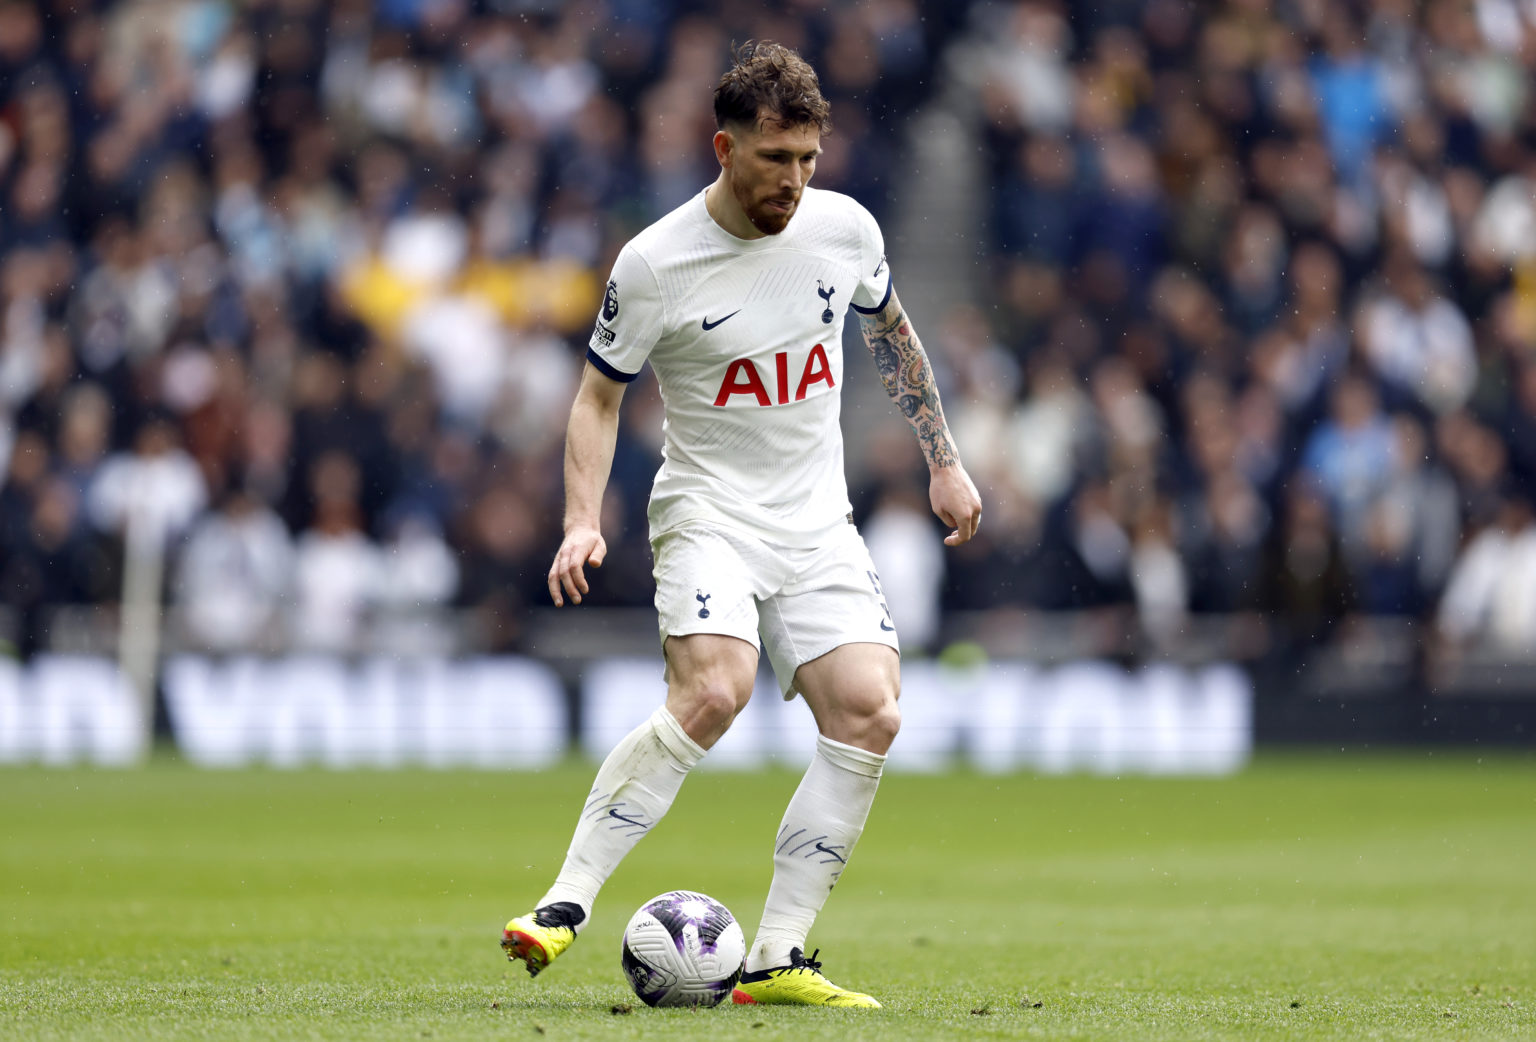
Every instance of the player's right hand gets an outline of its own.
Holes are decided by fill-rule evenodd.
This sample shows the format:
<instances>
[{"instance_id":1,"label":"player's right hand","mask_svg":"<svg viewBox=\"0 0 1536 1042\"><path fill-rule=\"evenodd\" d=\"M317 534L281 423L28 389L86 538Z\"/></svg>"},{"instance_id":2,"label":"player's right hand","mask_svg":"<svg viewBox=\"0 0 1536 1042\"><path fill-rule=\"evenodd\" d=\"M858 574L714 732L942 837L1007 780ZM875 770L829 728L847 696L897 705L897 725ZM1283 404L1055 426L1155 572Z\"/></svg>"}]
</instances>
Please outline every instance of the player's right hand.
<instances>
[{"instance_id":1,"label":"player's right hand","mask_svg":"<svg viewBox=\"0 0 1536 1042\"><path fill-rule=\"evenodd\" d=\"M584 565L589 564L595 568L601 567L606 554L606 544L597 528L579 526L567 531L548 575L548 588L555 605L561 608L564 604L562 588L574 604L579 604L589 588L584 572Z\"/></svg>"}]
</instances>

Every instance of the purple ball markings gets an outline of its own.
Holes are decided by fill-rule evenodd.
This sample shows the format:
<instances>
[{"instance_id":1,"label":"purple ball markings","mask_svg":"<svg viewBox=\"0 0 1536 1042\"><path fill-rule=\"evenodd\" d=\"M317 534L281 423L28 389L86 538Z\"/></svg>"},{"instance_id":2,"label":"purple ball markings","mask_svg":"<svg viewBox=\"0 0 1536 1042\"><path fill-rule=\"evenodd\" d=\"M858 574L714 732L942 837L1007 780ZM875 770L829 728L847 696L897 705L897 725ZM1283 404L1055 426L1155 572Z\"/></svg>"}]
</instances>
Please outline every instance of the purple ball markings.
<instances>
[{"instance_id":1,"label":"purple ball markings","mask_svg":"<svg viewBox=\"0 0 1536 1042\"><path fill-rule=\"evenodd\" d=\"M696 925L701 951L713 953L717 950L719 938L734 920L727 908L707 895L689 891L675 891L660 896L647 904L646 909L666 928L679 952L685 951L685 927L691 923Z\"/></svg>"}]
</instances>

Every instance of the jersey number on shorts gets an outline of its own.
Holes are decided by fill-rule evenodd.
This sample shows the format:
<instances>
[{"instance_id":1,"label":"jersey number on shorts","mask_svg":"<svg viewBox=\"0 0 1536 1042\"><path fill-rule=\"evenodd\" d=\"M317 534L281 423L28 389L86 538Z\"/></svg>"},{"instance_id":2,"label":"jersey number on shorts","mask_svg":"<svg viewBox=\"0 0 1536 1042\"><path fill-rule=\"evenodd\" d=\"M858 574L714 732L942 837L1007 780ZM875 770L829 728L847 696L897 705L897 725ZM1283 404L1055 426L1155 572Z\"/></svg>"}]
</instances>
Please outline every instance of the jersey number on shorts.
<instances>
[{"instance_id":1,"label":"jersey number on shorts","mask_svg":"<svg viewBox=\"0 0 1536 1042\"><path fill-rule=\"evenodd\" d=\"M875 591L880 598L880 602L884 617L880 623L880 628L887 632L894 632L895 628L888 606L884 598L883 591L877 572L870 570L867 574Z\"/></svg>"}]
</instances>

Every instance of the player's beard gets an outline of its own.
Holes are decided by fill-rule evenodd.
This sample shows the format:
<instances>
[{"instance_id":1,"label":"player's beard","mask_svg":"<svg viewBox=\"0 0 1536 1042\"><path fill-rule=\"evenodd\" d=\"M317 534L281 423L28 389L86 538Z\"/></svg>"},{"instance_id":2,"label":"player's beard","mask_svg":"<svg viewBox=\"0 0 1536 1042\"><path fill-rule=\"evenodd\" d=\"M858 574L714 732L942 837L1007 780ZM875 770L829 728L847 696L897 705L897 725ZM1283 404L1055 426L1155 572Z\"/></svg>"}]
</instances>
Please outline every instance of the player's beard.
<instances>
[{"instance_id":1,"label":"player's beard","mask_svg":"<svg viewBox=\"0 0 1536 1042\"><path fill-rule=\"evenodd\" d=\"M753 226L766 235L776 235L784 231L798 207L799 193L788 196L769 196L760 200L753 199L749 189L733 180L731 186L738 203ZM768 204L772 202L787 203L787 209L781 210Z\"/></svg>"}]
</instances>

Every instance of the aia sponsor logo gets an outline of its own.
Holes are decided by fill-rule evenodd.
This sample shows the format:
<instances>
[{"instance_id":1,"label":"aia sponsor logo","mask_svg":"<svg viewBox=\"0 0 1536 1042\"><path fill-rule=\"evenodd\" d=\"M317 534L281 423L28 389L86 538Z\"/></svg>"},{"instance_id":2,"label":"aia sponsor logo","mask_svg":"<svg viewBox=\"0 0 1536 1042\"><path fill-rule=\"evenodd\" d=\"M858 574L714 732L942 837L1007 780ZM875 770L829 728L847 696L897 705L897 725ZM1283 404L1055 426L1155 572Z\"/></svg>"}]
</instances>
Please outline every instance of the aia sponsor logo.
<instances>
[{"instance_id":1,"label":"aia sponsor logo","mask_svg":"<svg viewBox=\"0 0 1536 1042\"><path fill-rule=\"evenodd\" d=\"M759 406L781 405L804 400L815 385L824 383L829 389L836 386L824 346L818 343L810 351L801 366L791 367L789 352L776 352L773 357L773 372L765 374L751 358L740 358L729 362L713 405L725 408L738 395Z\"/></svg>"}]
</instances>

